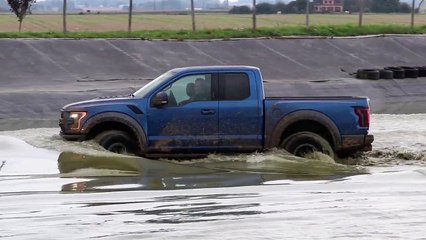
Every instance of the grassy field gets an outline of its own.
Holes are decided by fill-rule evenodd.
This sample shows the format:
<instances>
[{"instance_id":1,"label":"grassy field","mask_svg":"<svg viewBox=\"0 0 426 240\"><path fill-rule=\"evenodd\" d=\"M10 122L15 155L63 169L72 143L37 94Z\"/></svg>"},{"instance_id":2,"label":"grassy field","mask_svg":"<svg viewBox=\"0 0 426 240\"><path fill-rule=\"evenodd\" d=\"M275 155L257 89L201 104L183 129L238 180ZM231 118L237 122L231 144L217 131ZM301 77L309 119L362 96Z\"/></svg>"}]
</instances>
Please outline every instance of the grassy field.
<instances>
[{"instance_id":1,"label":"grassy field","mask_svg":"<svg viewBox=\"0 0 426 240\"><path fill-rule=\"evenodd\" d=\"M265 36L288 35L346 35L392 33L423 33L426 25L426 15L416 15L415 22L417 28L413 31L409 28L410 22L410 14L365 14L363 22L369 28L351 33L358 23L358 14L312 14L310 19L313 30L309 32L304 31L305 15L301 14L286 14L284 15L257 15L257 26L265 31L270 32ZM101 37L122 37L127 30L127 23L128 19L126 14L93 14L89 15L68 15L68 30L71 37L90 37L89 35ZM191 30L191 15L173 15L135 14L133 18L133 36L140 37L142 32L149 37L160 37L167 34L166 38L192 38L187 30ZM0 14L0 37L26 37L30 36L37 37L61 37L62 27L62 15L28 15L24 20L22 34L17 36L18 25L17 18L11 14ZM201 38L206 36L202 32L214 35L224 30L229 31L233 29L242 32L236 35L220 33L218 37L244 37L251 32L243 29L250 29L252 25L251 15L235 15L219 14L196 14L196 26L202 36L194 38ZM254 36L259 36L258 32Z\"/></svg>"}]
</instances>

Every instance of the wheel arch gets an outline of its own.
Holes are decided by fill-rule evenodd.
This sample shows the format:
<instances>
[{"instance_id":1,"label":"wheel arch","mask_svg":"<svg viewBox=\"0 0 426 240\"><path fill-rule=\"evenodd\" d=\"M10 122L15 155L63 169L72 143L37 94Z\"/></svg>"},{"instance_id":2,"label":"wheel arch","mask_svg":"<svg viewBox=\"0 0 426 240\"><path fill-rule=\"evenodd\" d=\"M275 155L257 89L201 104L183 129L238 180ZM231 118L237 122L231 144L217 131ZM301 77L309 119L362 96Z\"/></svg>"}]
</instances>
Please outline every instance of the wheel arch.
<instances>
[{"instance_id":1,"label":"wheel arch","mask_svg":"<svg viewBox=\"0 0 426 240\"><path fill-rule=\"evenodd\" d=\"M98 114L88 119L82 128L82 133L86 135L86 139L92 139L98 134L104 131L109 130L121 130L129 133L137 140L138 152L140 155L144 154L147 144L145 132L136 120L129 116L125 114L116 112L107 112Z\"/></svg>"},{"instance_id":2,"label":"wheel arch","mask_svg":"<svg viewBox=\"0 0 426 240\"><path fill-rule=\"evenodd\" d=\"M333 121L329 117L322 113L316 111L310 110L301 110L299 111L293 112L287 115L280 120L272 131L271 137L267 143L267 148L273 148L279 146L282 140L288 136L294 133L302 131L308 131L316 133L324 137L331 145L336 152L339 149L341 144L341 138L340 133L337 127Z\"/></svg>"}]
</instances>

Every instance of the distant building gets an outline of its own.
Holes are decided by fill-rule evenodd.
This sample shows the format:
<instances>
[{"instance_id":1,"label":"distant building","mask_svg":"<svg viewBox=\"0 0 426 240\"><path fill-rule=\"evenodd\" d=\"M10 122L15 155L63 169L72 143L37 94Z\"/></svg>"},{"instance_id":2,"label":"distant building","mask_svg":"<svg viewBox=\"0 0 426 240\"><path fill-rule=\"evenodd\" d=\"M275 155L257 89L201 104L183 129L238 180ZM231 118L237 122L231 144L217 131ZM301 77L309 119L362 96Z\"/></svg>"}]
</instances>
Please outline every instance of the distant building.
<instances>
[{"instance_id":1,"label":"distant building","mask_svg":"<svg viewBox=\"0 0 426 240\"><path fill-rule=\"evenodd\" d=\"M321 13L342 13L343 11L343 0L314 0L313 4L313 8L314 12Z\"/></svg>"}]
</instances>

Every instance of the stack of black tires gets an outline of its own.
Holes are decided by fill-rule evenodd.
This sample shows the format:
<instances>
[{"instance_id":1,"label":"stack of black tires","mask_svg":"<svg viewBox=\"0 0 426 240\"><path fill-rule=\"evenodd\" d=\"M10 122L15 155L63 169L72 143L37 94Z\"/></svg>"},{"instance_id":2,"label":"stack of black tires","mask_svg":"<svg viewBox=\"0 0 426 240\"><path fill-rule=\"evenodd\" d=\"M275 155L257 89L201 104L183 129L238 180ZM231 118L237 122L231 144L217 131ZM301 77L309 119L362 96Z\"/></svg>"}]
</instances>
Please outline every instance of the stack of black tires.
<instances>
[{"instance_id":1,"label":"stack of black tires","mask_svg":"<svg viewBox=\"0 0 426 240\"><path fill-rule=\"evenodd\" d=\"M399 67L386 67L382 69L358 69L356 75L357 78L360 79L377 80L382 79L398 79L411 78L426 77L426 66L418 67L401 66Z\"/></svg>"}]
</instances>

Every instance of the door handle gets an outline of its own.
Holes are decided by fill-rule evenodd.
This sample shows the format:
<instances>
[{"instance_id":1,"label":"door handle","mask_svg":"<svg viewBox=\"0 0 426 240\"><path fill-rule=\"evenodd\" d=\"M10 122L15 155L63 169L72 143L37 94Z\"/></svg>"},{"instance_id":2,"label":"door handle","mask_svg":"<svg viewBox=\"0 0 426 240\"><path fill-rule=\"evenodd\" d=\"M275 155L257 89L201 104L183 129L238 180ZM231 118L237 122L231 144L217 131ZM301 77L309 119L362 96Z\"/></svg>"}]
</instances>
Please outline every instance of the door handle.
<instances>
[{"instance_id":1,"label":"door handle","mask_svg":"<svg viewBox=\"0 0 426 240\"><path fill-rule=\"evenodd\" d=\"M213 109L202 109L201 111L202 115L211 115L215 114L216 111Z\"/></svg>"}]
</instances>

